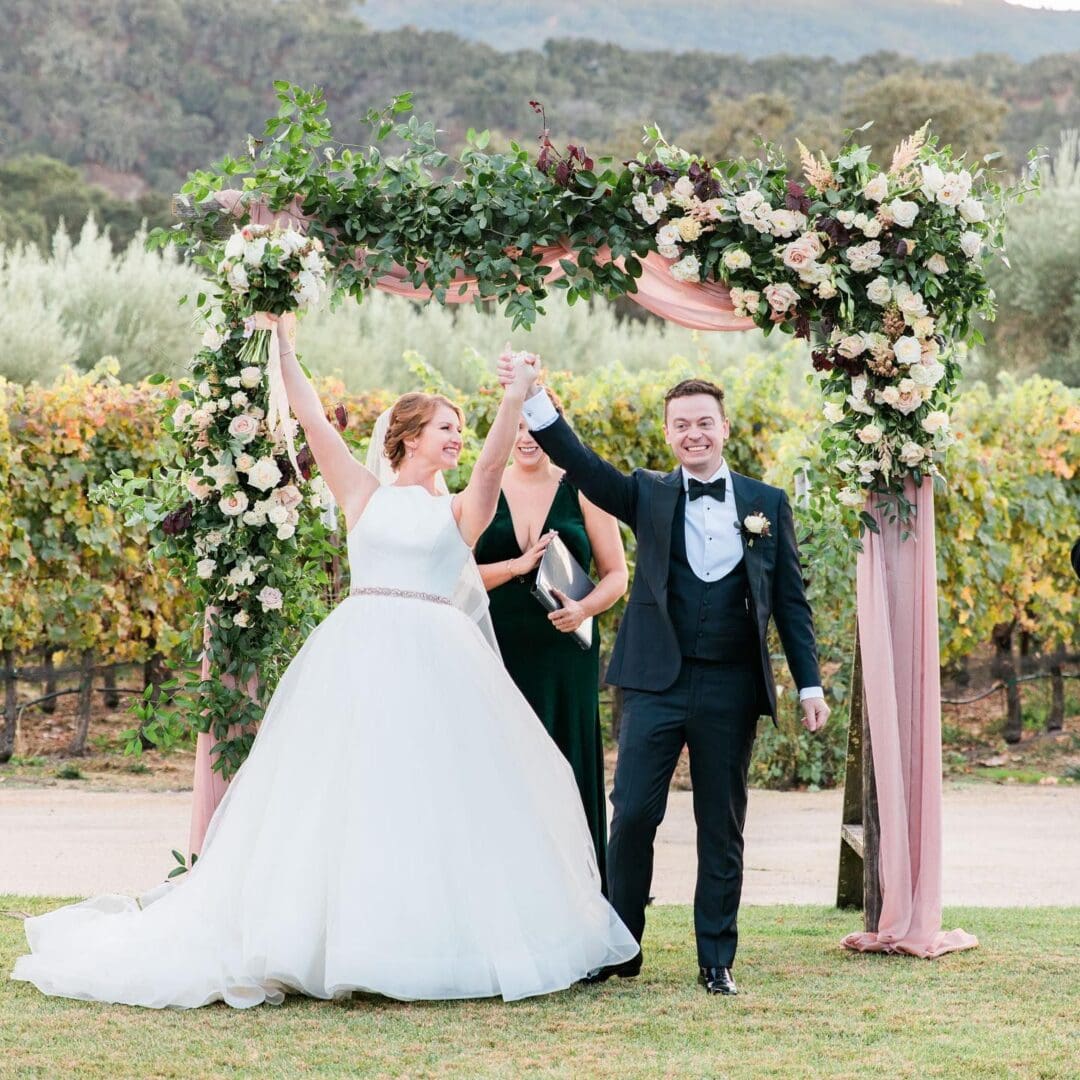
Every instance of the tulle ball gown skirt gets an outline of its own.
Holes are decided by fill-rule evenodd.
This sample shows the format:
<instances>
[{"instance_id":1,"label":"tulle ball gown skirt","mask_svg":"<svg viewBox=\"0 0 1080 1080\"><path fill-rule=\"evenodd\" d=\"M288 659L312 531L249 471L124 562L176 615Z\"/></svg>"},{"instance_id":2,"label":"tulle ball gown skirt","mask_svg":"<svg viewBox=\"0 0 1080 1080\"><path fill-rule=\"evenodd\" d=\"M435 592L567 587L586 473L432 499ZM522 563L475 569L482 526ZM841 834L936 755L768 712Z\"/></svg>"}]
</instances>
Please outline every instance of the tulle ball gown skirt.
<instances>
[{"instance_id":1,"label":"tulle ball gown skirt","mask_svg":"<svg viewBox=\"0 0 1080 1080\"><path fill-rule=\"evenodd\" d=\"M191 873L141 901L106 895L26 921L31 953L18 960L12 977L31 982L47 994L152 1007L197 1007L220 999L237 1008L282 1001L288 991L327 999L363 990L405 1000L501 996L508 1001L564 989L593 969L632 958L639 947L603 897L590 838L572 772L474 624L455 608L418 599L364 595L348 598L315 630L287 670L272 698L251 755L232 783L210 826L204 852Z\"/></svg>"}]
</instances>

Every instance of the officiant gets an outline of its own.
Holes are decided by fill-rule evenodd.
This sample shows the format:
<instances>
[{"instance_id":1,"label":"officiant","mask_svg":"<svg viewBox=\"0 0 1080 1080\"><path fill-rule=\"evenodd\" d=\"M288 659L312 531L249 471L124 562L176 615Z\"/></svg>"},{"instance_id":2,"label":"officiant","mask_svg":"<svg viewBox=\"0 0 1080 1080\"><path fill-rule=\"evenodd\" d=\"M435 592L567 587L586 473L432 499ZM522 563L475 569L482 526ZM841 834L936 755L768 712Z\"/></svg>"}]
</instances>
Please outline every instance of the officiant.
<instances>
[{"instance_id":1,"label":"officiant","mask_svg":"<svg viewBox=\"0 0 1080 1080\"><path fill-rule=\"evenodd\" d=\"M596 616L612 607L625 593L628 582L626 558L617 520L581 496L541 449L522 420L511 460L505 471L496 515L474 550L490 600L490 611L505 667L573 769L594 844L602 880L606 882L606 796L602 739L599 715L599 669L600 639ZM549 613L532 592L538 566L554 535L597 584L580 602L559 593L560 609ZM582 647L580 630L590 619L592 628L588 647ZM545 390L560 416L564 410L555 393Z\"/></svg>"}]
</instances>

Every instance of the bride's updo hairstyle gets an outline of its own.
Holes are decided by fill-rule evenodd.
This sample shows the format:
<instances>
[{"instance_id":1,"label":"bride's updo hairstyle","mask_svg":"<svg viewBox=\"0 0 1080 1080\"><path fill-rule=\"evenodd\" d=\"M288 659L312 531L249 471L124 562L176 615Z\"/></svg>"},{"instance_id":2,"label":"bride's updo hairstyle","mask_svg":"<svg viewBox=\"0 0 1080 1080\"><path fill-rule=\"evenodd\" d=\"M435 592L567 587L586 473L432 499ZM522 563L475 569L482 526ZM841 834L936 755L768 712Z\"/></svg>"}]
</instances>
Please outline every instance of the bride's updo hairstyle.
<instances>
[{"instance_id":1,"label":"bride's updo hairstyle","mask_svg":"<svg viewBox=\"0 0 1080 1080\"><path fill-rule=\"evenodd\" d=\"M384 452L394 470L399 469L407 453L406 440L419 437L424 428L431 420L440 406L446 406L455 412L460 423L464 426L464 415L460 407L442 395L413 392L404 395L397 400L392 409L384 442Z\"/></svg>"}]
</instances>

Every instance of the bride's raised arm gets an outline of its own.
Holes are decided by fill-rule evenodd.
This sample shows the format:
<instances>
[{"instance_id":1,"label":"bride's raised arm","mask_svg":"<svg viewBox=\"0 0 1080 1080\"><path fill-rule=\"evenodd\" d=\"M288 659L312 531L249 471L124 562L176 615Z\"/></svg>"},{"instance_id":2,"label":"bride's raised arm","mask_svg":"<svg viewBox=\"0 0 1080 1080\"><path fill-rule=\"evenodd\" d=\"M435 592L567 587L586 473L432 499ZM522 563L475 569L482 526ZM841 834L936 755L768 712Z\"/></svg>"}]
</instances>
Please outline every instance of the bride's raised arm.
<instances>
[{"instance_id":1,"label":"bride's raised arm","mask_svg":"<svg viewBox=\"0 0 1080 1080\"><path fill-rule=\"evenodd\" d=\"M490 523L496 511L504 471L515 441L522 405L538 374L536 365L519 359L515 364L513 380L504 387L504 396L465 489L455 497L453 505L461 534L469 545L473 546Z\"/></svg>"},{"instance_id":2,"label":"bride's raised arm","mask_svg":"<svg viewBox=\"0 0 1080 1080\"><path fill-rule=\"evenodd\" d=\"M280 317L279 332L282 372L289 404L304 431L306 439L321 473L345 517L348 529L358 519L371 495L379 486L379 480L356 459L340 434L326 416L318 394L300 367L294 348L295 316L288 314Z\"/></svg>"}]
</instances>

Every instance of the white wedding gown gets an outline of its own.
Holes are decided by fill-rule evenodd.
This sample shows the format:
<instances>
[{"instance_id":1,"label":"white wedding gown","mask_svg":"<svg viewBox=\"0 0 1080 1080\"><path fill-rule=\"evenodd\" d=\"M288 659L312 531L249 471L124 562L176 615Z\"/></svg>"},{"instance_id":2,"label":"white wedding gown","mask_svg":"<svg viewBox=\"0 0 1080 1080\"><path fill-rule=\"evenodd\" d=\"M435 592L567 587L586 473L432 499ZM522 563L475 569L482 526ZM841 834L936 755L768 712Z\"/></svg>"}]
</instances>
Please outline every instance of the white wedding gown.
<instances>
[{"instance_id":1,"label":"white wedding gown","mask_svg":"<svg viewBox=\"0 0 1080 1080\"><path fill-rule=\"evenodd\" d=\"M201 859L174 887L155 890L140 904L128 897L102 896L25 921L31 953L18 959L12 978L30 981L47 994L152 1007L196 1007L221 999L236 1008L281 1001L287 991L328 999L361 990L409 1000L500 996L509 1000L565 989L592 969L634 957L639 946L603 897L589 833L572 771L472 620L457 608L428 598L368 594L348 597L311 635L281 678L248 760L236 775L211 823ZM450 597L470 553L457 528L449 497L434 497L418 486L379 488L347 540L353 585Z\"/></svg>"}]
</instances>

